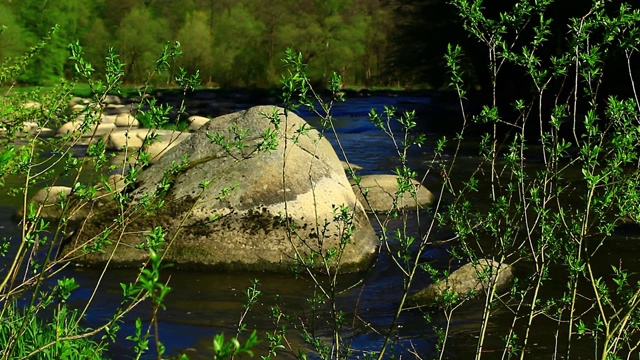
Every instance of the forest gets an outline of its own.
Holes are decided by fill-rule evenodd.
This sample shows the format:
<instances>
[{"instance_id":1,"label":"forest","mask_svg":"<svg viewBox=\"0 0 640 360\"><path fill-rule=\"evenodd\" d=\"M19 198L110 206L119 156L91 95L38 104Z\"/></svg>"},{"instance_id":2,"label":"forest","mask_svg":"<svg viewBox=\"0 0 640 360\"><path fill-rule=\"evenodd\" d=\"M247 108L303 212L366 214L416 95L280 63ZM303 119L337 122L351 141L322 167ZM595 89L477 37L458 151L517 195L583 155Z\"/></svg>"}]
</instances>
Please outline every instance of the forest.
<instances>
[{"instance_id":1,"label":"forest","mask_svg":"<svg viewBox=\"0 0 640 360\"><path fill-rule=\"evenodd\" d=\"M46 47L35 55L20 80L21 84L40 85L49 84L71 76L68 45L78 40L85 49L87 58L97 70L96 77L104 73L104 58L111 46L126 64L127 83L141 83L151 69L164 43L179 41L183 52L177 65L192 73L198 70L205 85L225 87L271 87L279 83L282 67L281 58L286 47L293 47L308 59L310 76L316 80L327 79L333 71L341 72L346 86L426 86L428 80L409 73L403 74L402 66L393 57L395 44L400 37L401 23L408 23L410 19L404 19L415 1L353 0L100 0L93 1L74 0L0 0L0 23L5 29L0 38L0 58L14 57L28 50L41 39L48 39Z\"/></svg>"},{"instance_id":2,"label":"forest","mask_svg":"<svg viewBox=\"0 0 640 360\"><path fill-rule=\"evenodd\" d=\"M465 23L448 0L111 0L0 0L0 25L3 29L0 39L0 58L11 65L11 58L23 53L37 44L39 40L46 39L46 47L35 53L19 83L29 85L43 85L57 82L61 78L71 79L73 73L69 59L68 44L77 41L85 48L86 58L94 65L96 78L104 75L105 55L111 47L126 65L126 84L141 84L153 66L164 43L179 41L183 52L175 68L182 67L190 73L199 72L205 86L268 88L279 87L284 50L289 47L302 53L309 66L309 76L320 84L326 83L333 71L340 73L345 87L380 87L441 89L448 84L444 57L448 44L459 44L465 49L463 66L468 88L488 87L491 80L486 77L487 63L482 45L465 31ZM566 28L561 28L566 19L584 14L590 2L574 4L564 0L551 3L546 10L553 20L550 25L554 39L540 50L547 55L555 54L565 42ZM481 5L488 16L497 19L498 14L512 5L494 0ZM167 74L157 85L169 85L173 74ZM525 75L521 73L510 73L508 77ZM607 2L607 7L616 7L615 2ZM613 69L620 67L613 61Z\"/></svg>"}]
</instances>

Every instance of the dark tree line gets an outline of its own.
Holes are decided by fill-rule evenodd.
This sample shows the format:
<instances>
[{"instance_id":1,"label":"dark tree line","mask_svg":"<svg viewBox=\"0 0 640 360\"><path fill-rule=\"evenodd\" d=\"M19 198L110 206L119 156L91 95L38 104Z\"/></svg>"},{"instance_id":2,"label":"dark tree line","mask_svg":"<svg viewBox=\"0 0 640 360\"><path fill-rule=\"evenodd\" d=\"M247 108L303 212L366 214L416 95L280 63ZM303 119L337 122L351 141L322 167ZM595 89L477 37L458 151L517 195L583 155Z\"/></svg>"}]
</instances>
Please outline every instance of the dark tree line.
<instances>
[{"instance_id":1,"label":"dark tree line","mask_svg":"<svg viewBox=\"0 0 640 360\"><path fill-rule=\"evenodd\" d=\"M393 71L401 83L410 84L422 83L434 88L444 86L448 81L443 57L449 44L460 44L464 52L464 62L466 79L470 88L487 87L490 83L488 67L488 54L486 48L465 30L457 9L451 5L449 0L391 0L388 4L393 10L395 18L395 29L391 32L390 41L392 49L387 58L389 71ZM552 56L559 55L572 45L568 43L568 34L572 19L577 20L586 15L590 8L592 1L555 0L550 3L544 15L546 19L551 19L549 39L539 51L540 57L548 59ZM618 82L627 77L624 55L618 52L611 52L605 58L605 66L610 78L609 83L603 84L603 90L615 92ZM482 12L489 18L498 20L501 13L512 12L515 1L488 0L482 2ZM625 2L639 8L634 2L618 0L608 0L603 3L610 15L619 14L620 5ZM506 66L502 71L502 76L513 79L523 79L526 75L523 70ZM525 45L533 25L539 19L534 16L524 28L526 33L520 35L522 39L515 45L520 46ZM504 91L507 95L529 90L512 88ZM524 82L506 82L514 86ZM602 36L595 31L594 36Z\"/></svg>"},{"instance_id":2,"label":"dark tree line","mask_svg":"<svg viewBox=\"0 0 640 360\"><path fill-rule=\"evenodd\" d=\"M180 41L184 53L177 64L192 73L199 70L206 84L232 87L277 87L282 69L281 58L285 48L290 47L301 52L308 63L311 78L325 82L334 70L341 73L347 86L420 86L437 89L447 85L448 80L443 58L449 43L461 44L465 52L465 72L470 88L487 86L487 56L481 45L466 32L454 6L447 0L96 0L0 0L0 24L6 27L0 38L0 59L21 54L40 39L49 37L47 47L35 56L21 82L29 84L51 83L62 77L69 77L67 44L77 40L83 45L87 57L100 74L108 47L112 47L126 64L127 82L136 83L144 81L166 41ZM590 3L559 0L551 4L548 16L552 17L553 38L543 50L549 53L564 45L567 18L583 16ZM483 2L484 12L494 18L514 5L510 2L493 0ZM54 34L51 30L56 24L60 25Z\"/></svg>"}]
</instances>

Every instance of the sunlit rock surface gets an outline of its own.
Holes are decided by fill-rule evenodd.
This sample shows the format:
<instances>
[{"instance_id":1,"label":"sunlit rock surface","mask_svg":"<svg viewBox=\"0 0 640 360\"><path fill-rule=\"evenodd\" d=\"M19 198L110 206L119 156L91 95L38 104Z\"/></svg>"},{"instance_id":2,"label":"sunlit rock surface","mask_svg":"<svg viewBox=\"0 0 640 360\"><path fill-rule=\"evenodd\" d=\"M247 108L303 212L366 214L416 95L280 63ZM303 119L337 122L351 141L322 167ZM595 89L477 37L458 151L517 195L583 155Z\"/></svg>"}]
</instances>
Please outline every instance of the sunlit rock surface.
<instances>
[{"instance_id":1,"label":"sunlit rock surface","mask_svg":"<svg viewBox=\"0 0 640 360\"><path fill-rule=\"evenodd\" d=\"M137 188L130 193L133 207L148 203L154 193L166 191L164 206L148 215L137 209L124 230L113 220L119 216L118 208L105 206L95 210L83 225L82 230L63 247L63 256L74 257L69 252L94 238L106 228L110 228L110 243L103 250L82 256L75 261L85 264L103 264L112 256L116 264L137 266L149 256L139 245L145 241L143 235L159 225L167 231L165 260L182 266L256 270L285 271L297 264L296 258L308 258L313 251L326 255L329 249L344 246L343 255L331 257L330 262L344 272L366 269L375 255L379 242L362 206L357 200L336 154L329 142L308 126L304 120L292 113L285 117L283 109L271 106L260 106L213 119L169 151L154 164L139 175ZM347 223L335 220L340 214L341 207L347 210ZM270 142L264 138L276 140L271 151L259 151ZM344 231L353 231L345 246ZM211 141L212 135L221 140L219 144ZM242 146L235 142L242 137ZM267 135L273 132L277 135L272 138ZM202 181L211 181L207 187Z\"/></svg>"}]
</instances>

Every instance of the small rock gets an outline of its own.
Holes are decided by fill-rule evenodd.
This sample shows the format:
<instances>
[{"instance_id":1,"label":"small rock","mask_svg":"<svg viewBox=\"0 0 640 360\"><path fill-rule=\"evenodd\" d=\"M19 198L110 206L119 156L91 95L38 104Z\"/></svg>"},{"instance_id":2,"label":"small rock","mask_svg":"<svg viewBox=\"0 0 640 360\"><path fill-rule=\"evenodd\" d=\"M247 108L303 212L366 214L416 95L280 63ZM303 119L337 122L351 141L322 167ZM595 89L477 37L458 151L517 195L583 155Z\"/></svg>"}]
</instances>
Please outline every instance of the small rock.
<instances>
[{"instance_id":1,"label":"small rock","mask_svg":"<svg viewBox=\"0 0 640 360\"><path fill-rule=\"evenodd\" d=\"M139 122L135 117L130 114L118 114L117 116L116 114L115 122L116 126L121 127L139 127Z\"/></svg>"},{"instance_id":2,"label":"small rock","mask_svg":"<svg viewBox=\"0 0 640 360\"><path fill-rule=\"evenodd\" d=\"M126 114L130 114L134 108L135 107L131 105L117 104L109 104L105 106L104 111L105 114L111 115Z\"/></svg>"},{"instance_id":3,"label":"small rock","mask_svg":"<svg viewBox=\"0 0 640 360\"><path fill-rule=\"evenodd\" d=\"M209 122L210 120L209 118L200 116L191 116L188 118L189 124L190 122L189 129L191 131L195 131Z\"/></svg>"},{"instance_id":4,"label":"small rock","mask_svg":"<svg viewBox=\"0 0 640 360\"><path fill-rule=\"evenodd\" d=\"M64 124L58 129L57 134L58 135L62 136L72 132L78 131L82 123L82 122L78 120L74 120L68 122Z\"/></svg>"},{"instance_id":5,"label":"small rock","mask_svg":"<svg viewBox=\"0 0 640 360\"><path fill-rule=\"evenodd\" d=\"M113 123L100 123L98 124L94 124L88 127L88 129L80 136L85 137L93 137L91 136L101 137L107 135L113 131L117 126ZM83 121L77 120L73 120L62 125L58 130L56 136L60 137L73 132L79 131L83 125Z\"/></svg>"},{"instance_id":6,"label":"small rock","mask_svg":"<svg viewBox=\"0 0 640 360\"><path fill-rule=\"evenodd\" d=\"M456 294L459 297L469 297L488 288L493 278L498 288L501 288L508 284L513 278L513 269L511 265L503 263L502 264L490 259L478 259L477 263L469 263L452 272L449 277L438 282L431 284L417 293L411 296L409 301L417 305L437 305L442 299L445 291Z\"/></svg>"},{"instance_id":7,"label":"small rock","mask_svg":"<svg viewBox=\"0 0 640 360\"><path fill-rule=\"evenodd\" d=\"M126 148L132 148L136 149L142 147L143 143L144 136L149 133L149 129L129 129L125 130L115 130L102 139L105 140L107 149L120 151ZM139 132L144 132L144 135L142 137L138 136Z\"/></svg>"},{"instance_id":8,"label":"small rock","mask_svg":"<svg viewBox=\"0 0 640 360\"><path fill-rule=\"evenodd\" d=\"M360 187L356 186L353 179L350 180L359 201L364 205L366 209L375 212L384 212L392 209L398 188L397 177L394 175L382 174L384 175L366 175L361 177ZM435 196L419 182L415 180L411 180L412 184L416 187L417 195L417 199L412 198L411 194L407 193L397 200L397 205L399 209L419 206L428 206L435 200ZM363 190L367 194L366 199L363 194Z\"/></svg>"},{"instance_id":9,"label":"small rock","mask_svg":"<svg viewBox=\"0 0 640 360\"><path fill-rule=\"evenodd\" d=\"M100 187L102 190L99 195L113 193L122 191L125 187L125 182L123 174L113 174L108 177L104 183L99 183Z\"/></svg>"},{"instance_id":10,"label":"small rock","mask_svg":"<svg viewBox=\"0 0 640 360\"><path fill-rule=\"evenodd\" d=\"M37 134L40 136L52 136L55 132L55 131L49 128L44 127L40 127L39 123L26 121L23 124L22 135L32 135Z\"/></svg>"},{"instance_id":11,"label":"small rock","mask_svg":"<svg viewBox=\"0 0 640 360\"><path fill-rule=\"evenodd\" d=\"M38 102L32 101L28 101L24 104L24 108L27 109L34 108L38 108L43 107L41 106L43 105Z\"/></svg>"},{"instance_id":12,"label":"small rock","mask_svg":"<svg viewBox=\"0 0 640 360\"><path fill-rule=\"evenodd\" d=\"M118 105L122 103L122 102L119 96L115 95L106 95L104 99L104 103L109 105L114 104Z\"/></svg>"},{"instance_id":13,"label":"small rock","mask_svg":"<svg viewBox=\"0 0 640 360\"><path fill-rule=\"evenodd\" d=\"M82 103L71 105L69 108L71 112L72 113L77 114L81 114L81 116L88 111L95 113L99 112L101 110L99 106L97 104L88 102L86 103Z\"/></svg>"},{"instance_id":14,"label":"small rock","mask_svg":"<svg viewBox=\"0 0 640 360\"><path fill-rule=\"evenodd\" d=\"M86 107L85 105L79 104L75 104L70 107L70 110L75 113L83 111Z\"/></svg>"},{"instance_id":15,"label":"small rock","mask_svg":"<svg viewBox=\"0 0 640 360\"><path fill-rule=\"evenodd\" d=\"M39 127L37 123L28 121L25 121L23 124L23 130L21 130L25 133L33 133L37 131L38 127Z\"/></svg>"},{"instance_id":16,"label":"small rock","mask_svg":"<svg viewBox=\"0 0 640 360\"><path fill-rule=\"evenodd\" d=\"M72 108L77 105L85 105L90 103L90 100L85 98L77 97L73 97L69 100L68 105L69 106L67 107Z\"/></svg>"},{"instance_id":17,"label":"small rock","mask_svg":"<svg viewBox=\"0 0 640 360\"><path fill-rule=\"evenodd\" d=\"M125 130L117 130L110 133L103 138L106 143L107 149L120 151L126 148L133 149L138 149L142 147L145 139L152 131L149 129L129 129ZM146 150L151 154L150 159L150 163L154 162L176 145L188 138L191 134L178 131L168 130L153 130L158 136L157 140L149 146Z\"/></svg>"},{"instance_id":18,"label":"small rock","mask_svg":"<svg viewBox=\"0 0 640 360\"><path fill-rule=\"evenodd\" d=\"M103 115L102 119L102 123L114 123L117 127L116 120L116 115Z\"/></svg>"},{"instance_id":19,"label":"small rock","mask_svg":"<svg viewBox=\"0 0 640 360\"><path fill-rule=\"evenodd\" d=\"M71 193L72 189L71 187L63 186L52 186L52 187L40 189L32 198L31 201L39 205L51 205L56 204L60 200L60 196L67 196Z\"/></svg>"},{"instance_id":20,"label":"small rock","mask_svg":"<svg viewBox=\"0 0 640 360\"><path fill-rule=\"evenodd\" d=\"M96 195L91 202L81 201L72 193L72 188L67 186L53 186L41 189L31 198L31 202L36 206L40 216L43 219L55 223L62 219L64 209L66 220L76 224L80 221L86 219L94 206L103 206L105 200L109 202L110 196L114 192L118 192L125 188L125 184L123 176L119 174L115 174L108 177L106 181L109 185L109 191L103 183L99 186ZM24 209L19 207L15 215L18 219L23 217ZM65 209L61 208L60 198L65 198ZM97 203L92 204L93 200Z\"/></svg>"},{"instance_id":21,"label":"small rock","mask_svg":"<svg viewBox=\"0 0 640 360\"><path fill-rule=\"evenodd\" d=\"M137 150L133 150L129 151L124 151L113 153L108 162L115 167L115 170L112 170L112 173L116 174L117 173L126 173L130 165L134 164L138 155Z\"/></svg>"},{"instance_id":22,"label":"small rock","mask_svg":"<svg viewBox=\"0 0 640 360\"><path fill-rule=\"evenodd\" d=\"M39 210L41 218L48 221L58 221L62 216L62 208L59 206L61 197L68 198L72 191L72 187L62 186L54 186L41 189L31 198L31 202L37 207L41 207ZM16 217L21 218L25 211L20 207L17 212Z\"/></svg>"},{"instance_id":23,"label":"small rock","mask_svg":"<svg viewBox=\"0 0 640 360\"><path fill-rule=\"evenodd\" d=\"M618 219L617 222L620 224L638 224L640 223L639 218L640 220L640 216L637 216L633 214L630 213Z\"/></svg>"},{"instance_id":24,"label":"small rock","mask_svg":"<svg viewBox=\"0 0 640 360\"><path fill-rule=\"evenodd\" d=\"M363 167L356 164L350 162L348 163L345 161L340 160L344 170L347 171L349 171L348 170L350 166L353 170L358 171L364 170L364 168ZM349 175L349 173L347 172L347 175Z\"/></svg>"}]
</instances>

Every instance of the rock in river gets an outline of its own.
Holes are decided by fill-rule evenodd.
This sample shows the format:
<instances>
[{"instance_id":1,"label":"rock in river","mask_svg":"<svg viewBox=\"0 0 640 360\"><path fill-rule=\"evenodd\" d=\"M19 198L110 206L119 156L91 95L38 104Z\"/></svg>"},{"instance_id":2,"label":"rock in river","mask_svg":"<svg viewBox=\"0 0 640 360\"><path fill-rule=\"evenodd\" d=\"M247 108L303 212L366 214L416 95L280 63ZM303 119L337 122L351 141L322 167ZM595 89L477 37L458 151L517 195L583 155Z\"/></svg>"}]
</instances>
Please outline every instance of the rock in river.
<instances>
[{"instance_id":1,"label":"rock in river","mask_svg":"<svg viewBox=\"0 0 640 360\"><path fill-rule=\"evenodd\" d=\"M454 294L459 297L469 297L487 289L493 281L498 288L504 287L511 281L514 275L512 266L504 263L502 264L490 259L479 259L474 263L469 263L452 272L447 278L429 285L412 296L409 301L419 305L434 305L439 303L443 298L444 291Z\"/></svg>"},{"instance_id":2,"label":"rock in river","mask_svg":"<svg viewBox=\"0 0 640 360\"><path fill-rule=\"evenodd\" d=\"M365 175L360 177L360 187L355 185L355 181L351 180L351 182L354 186L354 190L360 202L369 210L376 212L384 212L394 209L394 202L398 188L397 176L389 174L380 174L378 175ZM416 190L416 198L412 197L410 193L404 193L401 197L397 198L396 205L398 209L409 207L411 208L427 206L434 202L435 196L426 187L416 180L411 179L412 184Z\"/></svg>"},{"instance_id":3,"label":"rock in river","mask_svg":"<svg viewBox=\"0 0 640 360\"><path fill-rule=\"evenodd\" d=\"M60 219L62 215L62 209L59 205L62 199L66 199L72 192L72 188L65 186L51 186L53 187L44 188L37 191L33 196L31 200L38 210L40 216L45 220L52 221ZM20 207L16 216L22 218L24 209Z\"/></svg>"},{"instance_id":4,"label":"rock in river","mask_svg":"<svg viewBox=\"0 0 640 360\"><path fill-rule=\"evenodd\" d=\"M113 262L123 265L139 265L147 256L147 252L136 245L143 243L143 235L158 226L166 230L165 261L184 266L255 270L284 271L296 264L296 258L306 258L315 251L326 255L328 250L345 244L344 233L352 233L341 257L331 257L333 265L339 260L341 271L356 271L367 267L374 256L379 242L362 206L357 200L336 154L330 143L293 112L285 116L283 109L271 106L260 106L213 119L169 151L153 165L141 172L136 189L131 192L132 206L140 207L152 199L152 194L163 194L164 206L148 215L138 210L128 219L126 230L113 222L119 215L116 207L102 206L89 217L78 234L62 247L64 256L74 256L70 252L101 233L107 227L111 228L110 244L103 251L79 256L78 263L99 264L106 262L113 252ZM336 221L345 209L350 215L346 222Z\"/></svg>"}]
</instances>

